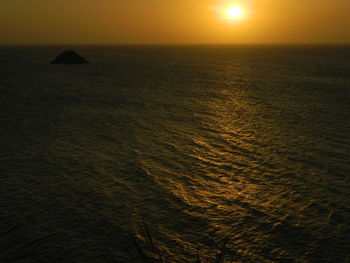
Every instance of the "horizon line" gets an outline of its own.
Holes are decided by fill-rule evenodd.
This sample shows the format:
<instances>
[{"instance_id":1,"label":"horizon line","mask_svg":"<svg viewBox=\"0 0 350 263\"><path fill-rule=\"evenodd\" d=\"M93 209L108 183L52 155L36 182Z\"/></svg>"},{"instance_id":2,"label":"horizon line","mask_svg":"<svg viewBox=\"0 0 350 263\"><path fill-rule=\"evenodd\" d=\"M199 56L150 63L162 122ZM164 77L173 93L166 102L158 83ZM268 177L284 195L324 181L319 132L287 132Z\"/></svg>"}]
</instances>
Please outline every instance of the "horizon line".
<instances>
[{"instance_id":1,"label":"horizon line","mask_svg":"<svg viewBox=\"0 0 350 263\"><path fill-rule=\"evenodd\" d=\"M240 46L244 45L248 46L259 45L265 45L263 46L270 45L272 46L277 45L281 45L296 46L307 45L311 46L312 45L316 46L317 45L321 46L330 45L350 45L350 42L297 42L293 43L283 42L263 42L261 43L0 43L0 46L70 46L128 46L212 46L216 45L227 46Z\"/></svg>"}]
</instances>

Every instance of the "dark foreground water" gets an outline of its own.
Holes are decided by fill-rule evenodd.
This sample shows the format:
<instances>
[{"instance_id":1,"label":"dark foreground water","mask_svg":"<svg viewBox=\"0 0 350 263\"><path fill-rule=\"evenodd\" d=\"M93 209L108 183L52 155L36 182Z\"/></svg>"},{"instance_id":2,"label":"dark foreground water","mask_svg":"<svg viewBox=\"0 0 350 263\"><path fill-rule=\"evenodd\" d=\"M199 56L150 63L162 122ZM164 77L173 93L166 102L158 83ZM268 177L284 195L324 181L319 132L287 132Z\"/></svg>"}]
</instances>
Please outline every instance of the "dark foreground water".
<instances>
[{"instance_id":1,"label":"dark foreground water","mask_svg":"<svg viewBox=\"0 0 350 263\"><path fill-rule=\"evenodd\" d=\"M2 47L0 52L0 262L131 262L128 254L138 255L129 235L135 236L141 246L146 246L141 233L143 217L147 222L155 242L169 262L194 262L197 247L203 256L212 256L225 237L230 237L227 253L233 256L234 262L265 263L290 262L341 263L350 261L350 46L212 46L72 47L93 64L73 66L49 65L50 60L68 47Z\"/></svg>"}]
</instances>

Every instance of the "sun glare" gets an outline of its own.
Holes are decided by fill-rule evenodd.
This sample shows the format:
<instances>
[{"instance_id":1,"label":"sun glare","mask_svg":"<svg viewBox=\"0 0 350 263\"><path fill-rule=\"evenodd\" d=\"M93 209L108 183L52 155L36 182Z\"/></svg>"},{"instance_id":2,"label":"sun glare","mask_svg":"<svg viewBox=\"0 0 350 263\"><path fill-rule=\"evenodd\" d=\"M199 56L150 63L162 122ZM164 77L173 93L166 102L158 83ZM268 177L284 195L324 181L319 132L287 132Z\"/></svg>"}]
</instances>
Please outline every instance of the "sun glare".
<instances>
[{"instance_id":1,"label":"sun glare","mask_svg":"<svg viewBox=\"0 0 350 263\"><path fill-rule=\"evenodd\" d=\"M233 5L228 7L224 10L226 20L227 19L234 20L238 20L243 18L244 17L246 12L241 6L237 5Z\"/></svg>"}]
</instances>

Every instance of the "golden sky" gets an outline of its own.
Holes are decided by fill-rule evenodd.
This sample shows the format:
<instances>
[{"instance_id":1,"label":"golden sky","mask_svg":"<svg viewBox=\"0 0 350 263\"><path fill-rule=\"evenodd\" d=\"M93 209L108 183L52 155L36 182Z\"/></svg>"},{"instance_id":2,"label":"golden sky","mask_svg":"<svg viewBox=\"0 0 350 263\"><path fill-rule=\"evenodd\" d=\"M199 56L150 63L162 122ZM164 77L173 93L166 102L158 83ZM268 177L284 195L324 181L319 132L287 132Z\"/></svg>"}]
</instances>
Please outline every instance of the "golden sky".
<instances>
[{"instance_id":1,"label":"golden sky","mask_svg":"<svg viewBox=\"0 0 350 263\"><path fill-rule=\"evenodd\" d=\"M178 0L0 0L0 44L162 44L211 43L350 43L350 0ZM244 19L231 22L224 18L223 6L227 6L230 2L243 7L246 11Z\"/></svg>"}]
</instances>

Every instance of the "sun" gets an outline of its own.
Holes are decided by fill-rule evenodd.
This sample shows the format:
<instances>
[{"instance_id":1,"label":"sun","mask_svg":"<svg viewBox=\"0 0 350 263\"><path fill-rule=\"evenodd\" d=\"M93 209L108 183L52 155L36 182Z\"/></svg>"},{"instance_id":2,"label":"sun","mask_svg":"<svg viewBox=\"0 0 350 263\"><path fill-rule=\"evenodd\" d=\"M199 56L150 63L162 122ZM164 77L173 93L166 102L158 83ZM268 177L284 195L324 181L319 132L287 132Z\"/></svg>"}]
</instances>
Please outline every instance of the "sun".
<instances>
[{"instance_id":1,"label":"sun","mask_svg":"<svg viewBox=\"0 0 350 263\"><path fill-rule=\"evenodd\" d=\"M224 9L224 14L226 19L233 20L238 20L244 18L245 14L246 14L246 10L240 6L238 5L232 5Z\"/></svg>"},{"instance_id":2,"label":"sun","mask_svg":"<svg viewBox=\"0 0 350 263\"><path fill-rule=\"evenodd\" d=\"M250 0L216 0L219 1L218 5L212 7L212 8L215 12L218 19L219 20L223 23L230 26L239 26L249 20L255 12L253 11L251 3L250 5Z\"/></svg>"}]
</instances>

